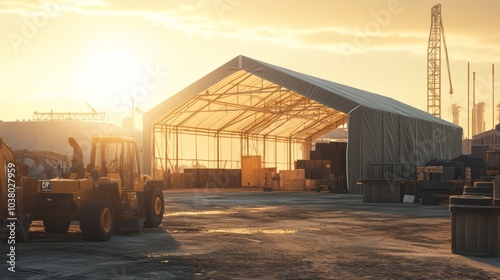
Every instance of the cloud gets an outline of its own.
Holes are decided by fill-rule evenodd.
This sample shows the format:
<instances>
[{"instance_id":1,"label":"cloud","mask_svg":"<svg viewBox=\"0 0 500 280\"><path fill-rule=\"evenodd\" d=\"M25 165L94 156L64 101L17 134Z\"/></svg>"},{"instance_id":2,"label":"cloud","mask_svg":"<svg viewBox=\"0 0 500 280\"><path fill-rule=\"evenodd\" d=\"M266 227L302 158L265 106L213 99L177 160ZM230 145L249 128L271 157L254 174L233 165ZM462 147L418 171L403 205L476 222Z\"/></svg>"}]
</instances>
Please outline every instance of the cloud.
<instances>
[{"instance_id":1,"label":"cloud","mask_svg":"<svg viewBox=\"0 0 500 280\"><path fill-rule=\"evenodd\" d=\"M0 3L0 13L7 14L17 14L23 16L36 16L37 13L44 12L51 14L56 12L71 11L75 11L79 9L86 8L98 7L103 8L109 7L109 2L104 0L38 0L31 0L19 1L16 0L12 1L6 1Z\"/></svg>"},{"instance_id":2,"label":"cloud","mask_svg":"<svg viewBox=\"0 0 500 280\"><path fill-rule=\"evenodd\" d=\"M288 47L327 51L339 54L354 54L362 52L395 51L402 51L420 55L425 54L428 37L430 18L430 8L433 4L428 1L418 2L408 0L344 1L319 0L314 2L307 1L291 3L283 0L269 1L254 0L250 1L231 1L215 0L211 1L153 0L131 1L107 0L47 0L41 1L29 0L27 1L5 1L0 4L0 13L8 13L30 16L50 8L54 11L50 16L58 16L62 13L74 13L84 17L102 16L138 18L149 22L155 26L161 26L178 34L208 38L226 38L283 45ZM454 51L452 58L466 59L470 56L478 57L488 55L494 58L500 58L497 47L500 43L500 36L496 28L498 24L497 17L491 14L492 6L498 6L495 1L485 0L474 6L470 14L479 16L481 11L489 18L463 20L463 16L470 8L468 2L459 1L455 6L448 0L443 0L443 10L446 5L445 24L447 41L449 49Z\"/></svg>"}]
</instances>

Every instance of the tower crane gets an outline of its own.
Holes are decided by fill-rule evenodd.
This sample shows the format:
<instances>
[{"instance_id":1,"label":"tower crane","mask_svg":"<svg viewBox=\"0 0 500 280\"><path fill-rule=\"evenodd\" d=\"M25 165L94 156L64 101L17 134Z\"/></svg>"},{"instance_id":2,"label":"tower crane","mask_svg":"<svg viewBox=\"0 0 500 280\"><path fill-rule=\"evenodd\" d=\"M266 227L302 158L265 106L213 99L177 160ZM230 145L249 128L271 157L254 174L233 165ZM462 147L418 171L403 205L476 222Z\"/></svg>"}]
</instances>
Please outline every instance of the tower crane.
<instances>
[{"instance_id":1,"label":"tower crane","mask_svg":"<svg viewBox=\"0 0 500 280\"><path fill-rule=\"evenodd\" d=\"M431 8L431 25L428 45L427 60L427 78L428 82L427 93L427 112L440 118L441 116L441 37L443 42L446 59L446 63L450 87L450 94L453 94L453 90L446 43L445 36L441 14L441 5L437 4Z\"/></svg>"}]
</instances>

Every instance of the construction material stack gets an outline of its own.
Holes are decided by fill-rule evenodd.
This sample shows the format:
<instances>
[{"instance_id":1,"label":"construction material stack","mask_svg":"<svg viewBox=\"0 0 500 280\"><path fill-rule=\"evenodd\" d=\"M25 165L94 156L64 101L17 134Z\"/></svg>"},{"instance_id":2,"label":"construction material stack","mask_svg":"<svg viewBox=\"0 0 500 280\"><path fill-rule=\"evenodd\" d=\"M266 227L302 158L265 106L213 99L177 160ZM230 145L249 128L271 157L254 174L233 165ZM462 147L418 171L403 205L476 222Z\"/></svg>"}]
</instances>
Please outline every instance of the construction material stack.
<instances>
[{"instance_id":1,"label":"construction material stack","mask_svg":"<svg viewBox=\"0 0 500 280\"><path fill-rule=\"evenodd\" d=\"M451 227L451 248L453 253L469 256L480 257L500 257L500 179L495 179L494 182L477 182L473 188L467 188L463 195L450 196L449 201L450 203L449 210L452 214Z\"/></svg>"}]
</instances>

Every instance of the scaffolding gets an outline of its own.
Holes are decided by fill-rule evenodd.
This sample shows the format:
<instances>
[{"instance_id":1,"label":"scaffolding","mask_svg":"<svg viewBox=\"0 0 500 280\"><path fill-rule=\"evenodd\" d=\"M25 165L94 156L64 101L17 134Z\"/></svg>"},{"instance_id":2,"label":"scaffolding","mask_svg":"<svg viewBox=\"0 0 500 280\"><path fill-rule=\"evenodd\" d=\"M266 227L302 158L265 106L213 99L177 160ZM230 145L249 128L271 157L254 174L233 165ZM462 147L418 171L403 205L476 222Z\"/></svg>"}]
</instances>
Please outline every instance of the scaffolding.
<instances>
[{"instance_id":1,"label":"scaffolding","mask_svg":"<svg viewBox=\"0 0 500 280\"><path fill-rule=\"evenodd\" d=\"M153 125L153 169L154 173L179 172L184 168L207 168L226 169L241 168L241 155L261 155L263 167L275 167L279 170L292 170L297 159L308 158L313 140L342 125L347 122L347 114L328 107L281 86L244 71L240 70L207 89L171 111Z\"/></svg>"},{"instance_id":2,"label":"scaffolding","mask_svg":"<svg viewBox=\"0 0 500 280\"><path fill-rule=\"evenodd\" d=\"M74 113L70 112L64 113L56 113L51 110L50 112L46 113L40 113L35 111L33 115L33 121L41 121L70 120L93 121L106 121L109 119L105 112L80 113Z\"/></svg>"}]
</instances>

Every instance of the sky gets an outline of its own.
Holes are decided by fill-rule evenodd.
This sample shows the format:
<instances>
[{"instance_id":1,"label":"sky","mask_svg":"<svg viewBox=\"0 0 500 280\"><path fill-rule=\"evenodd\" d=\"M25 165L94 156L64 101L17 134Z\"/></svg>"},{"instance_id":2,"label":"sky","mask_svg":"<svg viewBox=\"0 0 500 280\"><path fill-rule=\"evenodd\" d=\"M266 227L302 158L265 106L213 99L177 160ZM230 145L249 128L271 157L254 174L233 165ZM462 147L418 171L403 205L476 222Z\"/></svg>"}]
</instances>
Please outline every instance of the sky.
<instances>
[{"instance_id":1,"label":"sky","mask_svg":"<svg viewBox=\"0 0 500 280\"><path fill-rule=\"evenodd\" d=\"M137 108L136 114L146 111L238 55L242 55L307 74L388 96L423 110L427 111L427 52L432 6L440 2L449 58L454 94L449 96L450 89L444 59L442 63L442 118L452 122L451 107L453 103L461 107L459 123L467 137L468 77L468 61L471 69L469 103L472 110L472 72L476 72L475 102L485 102L485 128L490 129L499 121L498 110L492 121L492 110L497 108L492 102L493 82L499 86L500 74L492 80L492 64L496 63L500 73L500 0L443 0L439 2L423 0L275 0L271 1L257 0L22 0L0 0L0 121L31 120L34 112L91 112L91 108L106 112L114 122L131 115L132 97ZM496 94L494 104L500 103L500 94Z\"/></svg>"}]
</instances>

